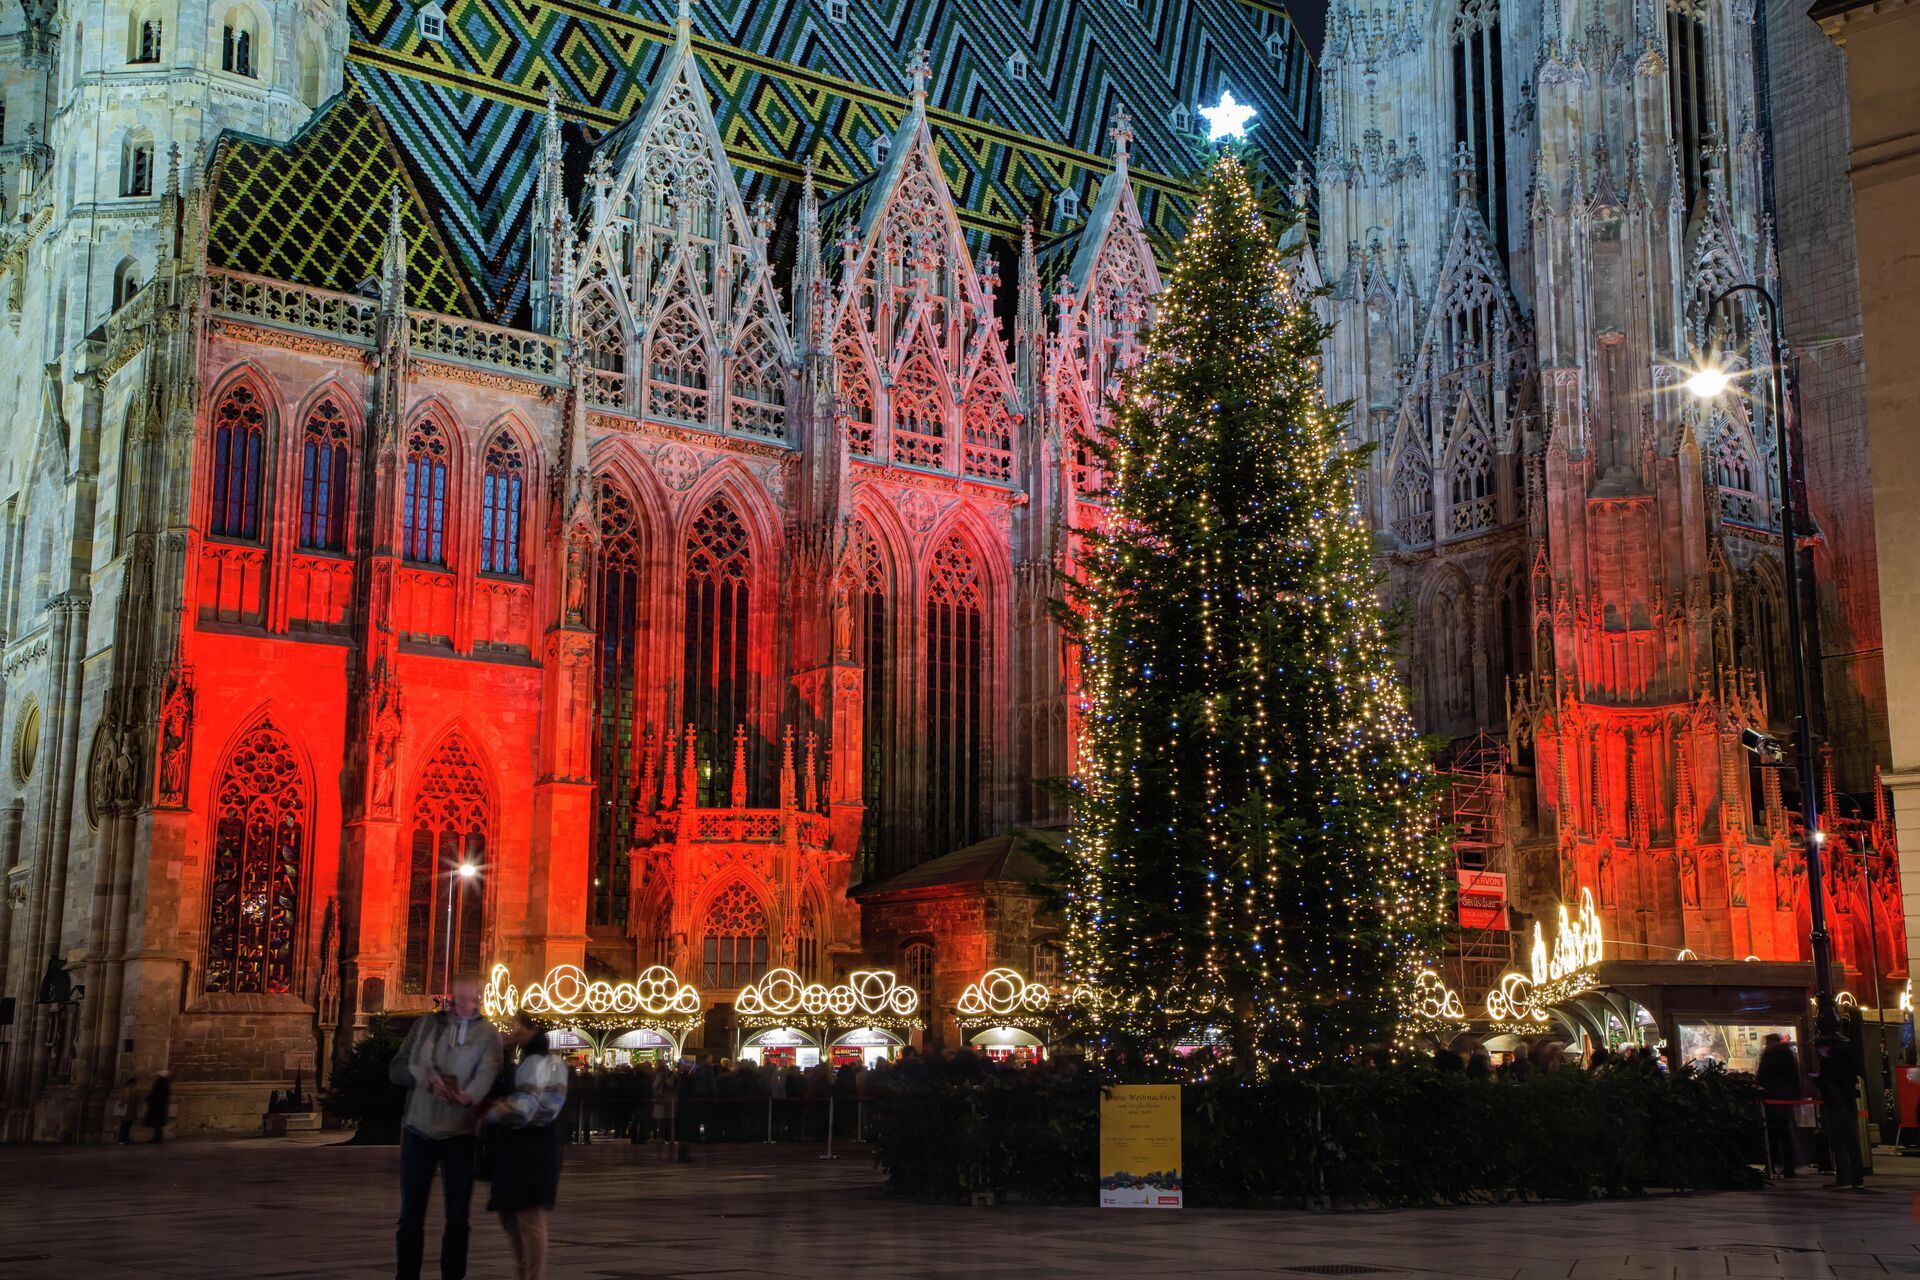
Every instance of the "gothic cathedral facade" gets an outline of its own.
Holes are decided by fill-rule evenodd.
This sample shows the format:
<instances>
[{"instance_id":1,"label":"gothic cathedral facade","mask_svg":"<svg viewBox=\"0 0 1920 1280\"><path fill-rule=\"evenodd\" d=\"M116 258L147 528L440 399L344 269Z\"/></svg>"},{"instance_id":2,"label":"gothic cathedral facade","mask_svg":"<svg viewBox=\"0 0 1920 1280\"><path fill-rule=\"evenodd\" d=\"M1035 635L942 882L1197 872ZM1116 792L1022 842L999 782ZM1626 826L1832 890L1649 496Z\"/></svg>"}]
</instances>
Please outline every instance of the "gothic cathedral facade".
<instances>
[{"instance_id":1,"label":"gothic cathedral facade","mask_svg":"<svg viewBox=\"0 0 1920 1280\"><path fill-rule=\"evenodd\" d=\"M1803 13L1756 14L1752 0L1447 1L1429 5L1334 5L1323 52L1317 259L1336 326L1326 366L1330 400L1352 402L1354 442L1374 446L1368 512L1382 536L1388 597L1408 608L1407 666L1422 729L1450 738L1463 883L1486 876L1524 919L1592 890L1614 956L1806 959L1808 902L1788 776L1742 747L1743 730L1788 737L1793 712L1781 566L1778 424L1763 371L1786 361L1800 402L1796 466L1803 566L1811 569L1816 713L1830 841L1829 916L1849 986L1869 991L1906 968L1893 833L1876 769L1886 745L1870 526L1856 519L1871 499L1863 459L1835 459L1859 421L1858 382L1836 396L1829 366L1846 345L1821 334L1811 355L1774 347L1765 310L1745 291L1713 309L1725 289L1744 282L1808 290L1780 260L1780 244L1850 233L1850 205L1831 213L1777 191L1787 173L1844 187L1844 148L1775 126L1772 107L1796 70L1827 52ZM1718 356L1753 393L1700 402L1682 385L1700 360ZM1831 285L1853 337L1847 374L1858 373L1858 285L1843 260ZM1460 977L1475 986L1474 946L1463 938ZM1512 954L1498 938L1480 957L1505 965Z\"/></svg>"},{"instance_id":2,"label":"gothic cathedral facade","mask_svg":"<svg viewBox=\"0 0 1920 1280\"><path fill-rule=\"evenodd\" d=\"M828 982L865 963L901 968L929 1001L953 1002L980 940L914 936L869 957L851 889L1061 812L1045 781L1069 773L1073 733L1067 655L1050 609L1075 529L1098 520L1102 477L1081 449L1146 331L1159 282L1153 242L1178 222L1178 182L1130 167L1136 137L1170 171L1216 79L1250 84L1302 157L1312 109L1307 54L1282 20L1250 21L1225 0L1183 15L1234 57L1229 69L1197 57L1122 82L1088 49L1009 54L992 69L1005 114L972 89L978 44L941 31L904 59L878 16L826 3L790 49L739 11L609 13L579 38L635 37L626 86L583 83L572 36L528 79L468 98L345 49L384 40L395 57L475 56L474 33L428 4L392 30L334 8L244 1L228 10L116 3L106 32L49 3L6 18L5 224L0 236L9 449L6 717L17 747L0 824L8 1134L97 1136L119 1083L170 1067L185 1128L253 1127L267 1090L313 1074L375 1015L426 1010L453 974L503 963L523 982L564 964L618 979L663 964L720 1001L776 968ZM860 95L814 73L818 27L870 62ZM771 62L743 101L734 56L750 42ZM449 121L480 141L449 164Z\"/></svg>"}]
</instances>

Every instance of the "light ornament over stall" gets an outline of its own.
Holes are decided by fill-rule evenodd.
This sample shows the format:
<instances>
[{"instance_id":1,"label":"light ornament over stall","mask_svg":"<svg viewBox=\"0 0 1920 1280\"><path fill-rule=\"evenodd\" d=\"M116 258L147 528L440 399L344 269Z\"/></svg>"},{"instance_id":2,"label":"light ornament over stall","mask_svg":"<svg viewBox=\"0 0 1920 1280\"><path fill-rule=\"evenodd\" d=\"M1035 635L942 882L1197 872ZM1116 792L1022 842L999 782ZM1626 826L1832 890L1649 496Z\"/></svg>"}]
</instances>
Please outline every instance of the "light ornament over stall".
<instances>
[{"instance_id":1,"label":"light ornament over stall","mask_svg":"<svg viewBox=\"0 0 1920 1280\"><path fill-rule=\"evenodd\" d=\"M963 992L955 1009L962 1018L989 1017L993 1018L1044 1013L1052 1003L1053 993L1043 984L1030 982L1016 970L1002 967L990 970Z\"/></svg>"},{"instance_id":2,"label":"light ornament over stall","mask_svg":"<svg viewBox=\"0 0 1920 1280\"><path fill-rule=\"evenodd\" d=\"M543 981L516 989L506 964L495 964L483 996L483 1010L490 1019L500 1019L521 1011L539 1017L615 1017L636 1015L654 1018L697 1017L704 1006L698 989L681 982L670 969L656 964L631 981L615 983L591 979L577 966L562 964L550 970Z\"/></svg>"},{"instance_id":3,"label":"light ornament over stall","mask_svg":"<svg viewBox=\"0 0 1920 1280\"><path fill-rule=\"evenodd\" d=\"M1462 1002L1458 993L1446 985L1438 973L1430 969L1421 972L1416 980L1413 991L1413 1014L1420 1021L1430 1023L1465 1023L1466 1019Z\"/></svg>"},{"instance_id":4,"label":"light ornament over stall","mask_svg":"<svg viewBox=\"0 0 1920 1280\"><path fill-rule=\"evenodd\" d=\"M1572 981L1589 988L1592 984L1589 970L1604 958L1601 925L1590 890L1582 888L1578 918L1570 919L1565 903L1558 907L1558 932L1551 951L1547 948L1540 925L1535 922L1532 958L1533 982L1540 987Z\"/></svg>"},{"instance_id":5,"label":"light ornament over stall","mask_svg":"<svg viewBox=\"0 0 1920 1280\"><path fill-rule=\"evenodd\" d=\"M864 1016L875 1018L910 1018L919 1011L919 994L915 988L900 983L894 972L883 970L856 970L849 974L847 982L830 987L819 983L807 983L793 970L782 968L769 971L750 987L742 989L735 1003L736 1012L743 1016L758 1018L826 1017L842 1020Z\"/></svg>"},{"instance_id":6,"label":"light ornament over stall","mask_svg":"<svg viewBox=\"0 0 1920 1280\"><path fill-rule=\"evenodd\" d=\"M1593 988L1598 983L1592 968L1605 958L1601 924L1590 890L1581 889L1579 914L1571 918L1564 903L1558 909L1558 933L1550 950L1536 921L1531 959L1531 976L1511 971L1502 975L1497 986L1488 992L1485 1001L1487 1016L1496 1025L1526 1030L1548 1022L1547 1006Z\"/></svg>"}]
</instances>

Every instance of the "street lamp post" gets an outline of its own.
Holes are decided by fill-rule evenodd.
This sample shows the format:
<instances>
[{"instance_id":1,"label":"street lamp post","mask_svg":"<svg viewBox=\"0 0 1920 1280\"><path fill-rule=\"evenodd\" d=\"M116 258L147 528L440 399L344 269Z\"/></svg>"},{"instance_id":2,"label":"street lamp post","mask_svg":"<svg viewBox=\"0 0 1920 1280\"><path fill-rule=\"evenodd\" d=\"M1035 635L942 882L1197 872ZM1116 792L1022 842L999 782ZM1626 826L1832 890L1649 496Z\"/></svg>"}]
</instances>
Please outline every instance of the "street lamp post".
<instances>
[{"instance_id":1,"label":"street lamp post","mask_svg":"<svg viewBox=\"0 0 1920 1280\"><path fill-rule=\"evenodd\" d=\"M480 869L474 864L462 861L457 867L449 886L449 898L447 907L445 981L449 995L451 990L453 951L453 926L455 901L458 894L463 891L465 883L473 879Z\"/></svg>"},{"instance_id":2,"label":"street lamp post","mask_svg":"<svg viewBox=\"0 0 1920 1280\"><path fill-rule=\"evenodd\" d=\"M1804 831L1803 850L1808 882L1811 949L1814 967L1818 1032L1837 1033L1838 1018L1831 978L1831 947L1825 916L1818 787L1811 744L1811 725L1803 636L1788 416L1789 410L1784 371L1786 353L1779 304L1769 290L1755 282L1731 285L1716 294L1705 314L1708 324L1726 300L1745 291L1758 297L1767 312L1773 355L1770 371L1770 389L1775 416L1779 477L1784 581L1790 665L1795 706L1794 748L1799 775ZM1730 380L1723 368L1710 364L1694 372L1686 384L1692 395L1707 399L1715 398L1728 388Z\"/></svg>"}]
</instances>

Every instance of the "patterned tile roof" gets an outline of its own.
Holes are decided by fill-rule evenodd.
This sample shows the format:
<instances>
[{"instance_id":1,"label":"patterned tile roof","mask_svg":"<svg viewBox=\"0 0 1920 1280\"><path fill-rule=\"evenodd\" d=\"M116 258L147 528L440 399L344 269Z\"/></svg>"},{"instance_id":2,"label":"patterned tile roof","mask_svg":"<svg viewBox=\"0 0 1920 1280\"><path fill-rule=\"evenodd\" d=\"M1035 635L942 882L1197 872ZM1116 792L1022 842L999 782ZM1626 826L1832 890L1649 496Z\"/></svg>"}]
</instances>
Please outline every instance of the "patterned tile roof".
<instances>
[{"instance_id":1,"label":"patterned tile roof","mask_svg":"<svg viewBox=\"0 0 1920 1280\"><path fill-rule=\"evenodd\" d=\"M224 136L215 153L211 186L209 257L215 266L348 293L378 278L391 187L401 184L405 233L409 249L408 295L411 306L472 319L483 315L428 211L441 202L423 200L397 146L362 94L352 85L313 116L300 133L283 145L234 133Z\"/></svg>"},{"instance_id":2,"label":"patterned tile roof","mask_svg":"<svg viewBox=\"0 0 1920 1280\"><path fill-rule=\"evenodd\" d=\"M1145 220L1162 235L1176 231L1182 216L1179 196L1196 162L1192 141L1175 132L1175 109L1210 102L1227 86L1262 112L1255 138L1280 173L1306 157L1317 125L1311 59L1280 4L1252 0L847 0L845 21L833 21L827 0L708 0L693 7L696 52L716 99L713 107L748 201L764 197L789 210L803 158L813 158L824 199L873 170L873 139L892 133L907 109L901 68L913 48L925 44L933 58L929 119L965 221L975 230L1008 236L1030 214L1047 237L1070 228L1055 202L1070 187L1086 210L1095 180L1109 168L1106 122L1121 104L1134 115L1133 176ZM520 316L526 299L528 231L542 109L551 88L563 114L598 134L636 114L671 42L674 0L445 0L445 41L420 36L413 0L352 0L349 79L377 112L427 192L437 225L483 315L506 322Z\"/></svg>"}]
</instances>

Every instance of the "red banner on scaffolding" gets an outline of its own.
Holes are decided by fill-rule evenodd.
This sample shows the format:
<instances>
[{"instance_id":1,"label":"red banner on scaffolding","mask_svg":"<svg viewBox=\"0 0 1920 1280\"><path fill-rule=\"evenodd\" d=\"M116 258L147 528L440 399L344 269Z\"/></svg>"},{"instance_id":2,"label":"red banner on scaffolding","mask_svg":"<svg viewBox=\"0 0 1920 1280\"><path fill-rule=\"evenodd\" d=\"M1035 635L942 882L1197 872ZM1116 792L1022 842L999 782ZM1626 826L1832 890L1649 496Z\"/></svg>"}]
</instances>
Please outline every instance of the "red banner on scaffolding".
<instances>
[{"instance_id":1,"label":"red banner on scaffolding","mask_svg":"<svg viewBox=\"0 0 1920 1280\"><path fill-rule=\"evenodd\" d=\"M1459 884L1458 901L1458 922L1465 930L1507 930L1506 910L1507 892L1505 873L1482 870L1456 869Z\"/></svg>"}]
</instances>

